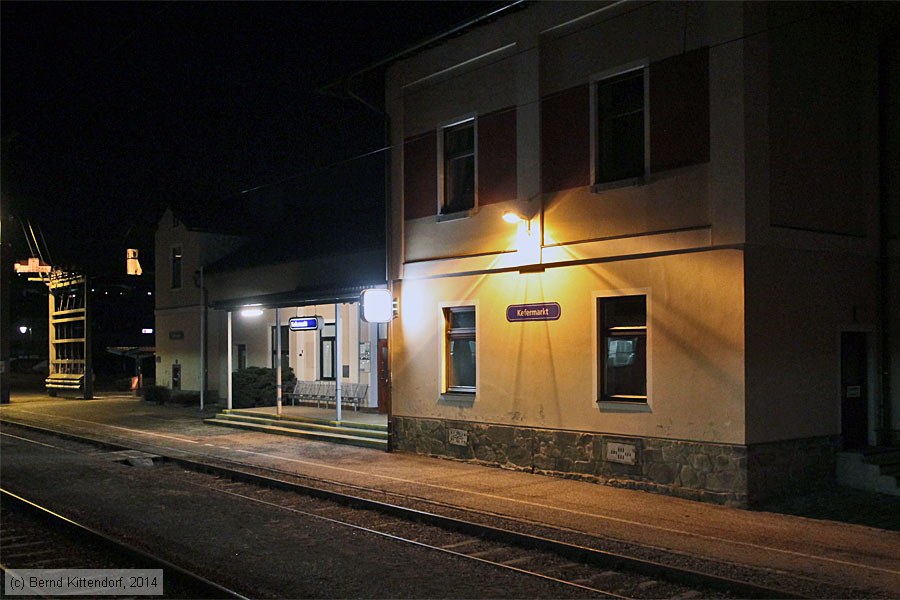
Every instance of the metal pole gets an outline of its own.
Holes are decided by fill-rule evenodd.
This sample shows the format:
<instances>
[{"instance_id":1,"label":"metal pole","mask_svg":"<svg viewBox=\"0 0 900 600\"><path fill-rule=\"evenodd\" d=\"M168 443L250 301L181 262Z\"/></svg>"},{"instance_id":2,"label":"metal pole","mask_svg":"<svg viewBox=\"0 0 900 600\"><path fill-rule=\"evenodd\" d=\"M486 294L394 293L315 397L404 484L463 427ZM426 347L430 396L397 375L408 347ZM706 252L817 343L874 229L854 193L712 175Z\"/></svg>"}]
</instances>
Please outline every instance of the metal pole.
<instances>
[{"instance_id":1,"label":"metal pole","mask_svg":"<svg viewBox=\"0 0 900 600\"><path fill-rule=\"evenodd\" d=\"M336 420L341 422L342 416L342 407L341 382L342 372L341 315L341 304L335 304L335 374L336 388L335 392L336 406Z\"/></svg>"},{"instance_id":2,"label":"metal pole","mask_svg":"<svg viewBox=\"0 0 900 600\"><path fill-rule=\"evenodd\" d=\"M90 292L90 284L87 276L84 275L83 284L84 334L84 389L83 400L93 399L93 390L94 378L92 356L92 313L92 306L89 300Z\"/></svg>"},{"instance_id":3,"label":"metal pole","mask_svg":"<svg viewBox=\"0 0 900 600\"><path fill-rule=\"evenodd\" d=\"M228 311L227 314L227 408L231 411L233 404L233 397L232 374L233 363L232 350L233 339L232 324L232 311Z\"/></svg>"},{"instance_id":4,"label":"metal pole","mask_svg":"<svg viewBox=\"0 0 900 600\"><path fill-rule=\"evenodd\" d=\"M201 265L199 278L200 284L200 371L199 375L200 399L200 411L204 409L206 381L205 375L206 369L206 324L205 313L206 309L204 293L204 279L203 267Z\"/></svg>"},{"instance_id":5,"label":"metal pole","mask_svg":"<svg viewBox=\"0 0 900 600\"><path fill-rule=\"evenodd\" d=\"M280 312L280 308L275 308L275 327L276 349L275 363L276 373L276 403L277 409L276 413L279 418L282 416L282 344L281 335Z\"/></svg>"}]
</instances>

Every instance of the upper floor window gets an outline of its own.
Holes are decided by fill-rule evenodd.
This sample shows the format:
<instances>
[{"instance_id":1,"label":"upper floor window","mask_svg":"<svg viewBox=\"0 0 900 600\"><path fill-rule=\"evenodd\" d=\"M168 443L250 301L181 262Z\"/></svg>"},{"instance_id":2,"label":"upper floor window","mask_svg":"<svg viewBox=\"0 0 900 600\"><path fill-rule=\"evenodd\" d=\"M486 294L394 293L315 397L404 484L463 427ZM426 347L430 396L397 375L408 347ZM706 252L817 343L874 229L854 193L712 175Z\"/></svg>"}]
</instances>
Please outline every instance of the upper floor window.
<instances>
[{"instance_id":1,"label":"upper floor window","mask_svg":"<svg viewBox=\"0 0 900 600\"><path fill-rule=\"evenodd\" d=\"M446 379L448 392L461 392L474 393L476 389L476 341L475 306L465 306L463 307L453 307L444 309L446 337L445 356Z\"/></svg>"},{"instance_id":2,"label":"upper floor window","mask_svg":"<svg viewBox=\"0 0 900 600\"><path fill-rule=\"evenodd\" d=\"M182 250L181 246L172 247L171 256L171 288L178 289L182 287Z\"/></svg>"},{"instance_id":3,"label":"upper floor window","mask_svg":"<svg viewBox=\"0 0 900 600\"><path fill-rule=\"evenodd\" d=\"M444 215L471 210L475 205L475 171L476 167L475 144L475 119L468 120L443 128L441 138L441 172L442 178L440 204L440 214Z\"/></svg>"},{"instance_id":4,"label":"upper floor window","mask_svg":"<svg viewBox=\"0 0 900 600\"><path fill-rule=\"evenodd\" d=\"M645 69L641 68L601 80L596 83L596 124L595 183L600 184L642 177L645 172L646 139L645 130Z\"/></svg>"},{"instance_id":5,"label":"upper floor window","mask_svg":"<svg viewBox=\"0 0 900 600\"><path fill-rule=\"evenodd\" d=\"M643 295L603 297L597 299L598 355L598 390L600 390L598 401L613 402L647 403L647 297Z\"/></svg>"}]
</instances>

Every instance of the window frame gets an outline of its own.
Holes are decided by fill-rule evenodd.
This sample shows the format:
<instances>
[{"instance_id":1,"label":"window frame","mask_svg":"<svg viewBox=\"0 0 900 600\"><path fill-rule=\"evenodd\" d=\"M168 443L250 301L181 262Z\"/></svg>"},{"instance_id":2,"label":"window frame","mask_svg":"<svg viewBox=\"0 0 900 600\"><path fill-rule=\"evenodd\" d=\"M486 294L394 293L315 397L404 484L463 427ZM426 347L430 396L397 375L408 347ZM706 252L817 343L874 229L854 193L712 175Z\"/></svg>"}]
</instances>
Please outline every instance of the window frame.
<instances>
[{"instance_id":1,"label":"window frame","mask_svg":"<svg viewBox=\"0 0 900 600\"><path fill-rule=\"evenodd\" d=\"M169 266L170 266L170 289L175 290L179 290L183 288L184 262L184 257L183 246L179 244L171 247ZM177 267L177 285L176 282L176 263Z\"/></svg>"},{"instance_id":2,"label":"window frame","mask_svg":"<svg viewBox=\"0 0 900 600\"><path fill-rule=\"evenodd\" d=\"M591 188L594 193L609 189L642 184L649 179L650 171L650 107L649 103L650 89L649 59L643 59L595 74L590 79L590 176ZM601 84L637 71L642 71L643 84L643 169L641 174L625 178L607 181L598 181L599 172L600 145L601 141L599 133L599 106L598 89Z\"/></svg>"},{"instance_id":3,"label":"window frame","mask_svg":"<svg viewBox=\"0 0 900 600\"><path fill-rule=\"evenodd\" d=\"M478 121L476 113L471 113L438 125L436 139L437 147L437 202L436 217L438 222L458 219L468 217L476 211L479 205L478 200ZM472 206L450 212L444 212L446 201L446 186L448 177L447 170L447 159L445 149L445 136L447 131L470 123L472 127L473 143L472 153L473 167L472 179L473 193Z\"/></svg>"},{"instance_id":4,"label":"window frame","mask_svg":"<svg viewBox=\"0 0 900 600\"><path fill-rule=\"evenodd\" d=\"M441 329L440 342L440 394L442 398L455 397L473 399L477 394L480 370L480 353L478 349L479 312L477 302L448 302L440 304ZM450 386L451 376L451 361L450 346L451 338L456 334L456 339L468 339L469 335L475 343L475 386ZM455 334L450 326L451 324L450 315L455 312L465 312L473 312L475 324L473 328L463 328Z\"/></svg>"},{"instance_id":5,"label":"window frame","mask_svg":"<svg viewBox=\"0 0 900 600\"><path fill-rule=\"evenodd\" d=\"M653 337L652 316L652 296L649 289L642 288L638 289L608 290L593 293L592 311L593 365L592 401L597 404L599 409L605 412L652 412L653 391L652 364ZM643 296L645 301L644 335L645 343L645 390L646 396L642 399L632 399L609 397L604 397L602 385L603 371L601 360L605 361L607 356L606 335L601 330L602 325L600 311L601 303L636 296Z\"/></svg>"}]
</instances>

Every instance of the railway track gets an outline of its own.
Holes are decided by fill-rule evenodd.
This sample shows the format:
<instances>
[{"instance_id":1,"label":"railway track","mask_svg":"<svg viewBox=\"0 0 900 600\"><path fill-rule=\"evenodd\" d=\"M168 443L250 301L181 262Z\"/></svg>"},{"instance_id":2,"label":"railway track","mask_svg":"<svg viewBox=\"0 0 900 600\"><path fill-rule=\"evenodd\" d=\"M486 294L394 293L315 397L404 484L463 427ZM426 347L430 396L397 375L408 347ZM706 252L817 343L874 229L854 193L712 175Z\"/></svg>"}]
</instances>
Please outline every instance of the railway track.
<instances>
[{"instance_id":1,"label":"railway track","mask_svg":"<svg viewBox=\"0 0 900 600\"><path fill-rule=\"evenodd\" d=\"M395 496L390 502L363 496L363 490L335 489L341 487L298 477L287 473L240 464L226 464L220 459L204 461L170 457L154 468L178 471L191 486L228 495L241 501L265 504L283 511L353 527L457 556L530 575L582 590L589 595L637 598L692 598L763 597L788 598L805 597L792 589L749 581L753 573L745 574L744 579L726 577L555 539L553 535L536 535L530 524L472 514L466 515L461 510L436 512L408 506L422 503L421 499L408 499L403 506ZM97 445L96 441L63 434L69 441ZM99 446L106 450L121 449L116 445L101 441Z\"/></svg>"},{"instance_id":2,"label":"railway track","mask_svg":"<svg viewBox=\"0 0 900 600\"><path fill-rule=\"evenodd\" d=\"M34 569L91 569L140 570L159 569L163 571L164 598L223 598L246 599L240 593L213 582L198 574L81 524L27 499L0 488L0 502L2 506L2 526L0 532L0 571L2 571L4 588L6 584L6 573ZM2 595L8 595L5 588Z\"/></svg>"},{"instance_id":3,"label":"railway track","mask_svg":"<svg viewBox=\"0 0 900 600\"><path fill-rule=\"evenodd\" d=\"M666 566L558 541L353 496L304 487L257 475L227 471L214 474L193 470L184 470L189 482L196 487L275 507L291 513L352 527L445 553L515 571L583 590L592 595L616 598L665 598L682 599L697 598L800 597L786 592Z\"/></svg>"}]
</instances>

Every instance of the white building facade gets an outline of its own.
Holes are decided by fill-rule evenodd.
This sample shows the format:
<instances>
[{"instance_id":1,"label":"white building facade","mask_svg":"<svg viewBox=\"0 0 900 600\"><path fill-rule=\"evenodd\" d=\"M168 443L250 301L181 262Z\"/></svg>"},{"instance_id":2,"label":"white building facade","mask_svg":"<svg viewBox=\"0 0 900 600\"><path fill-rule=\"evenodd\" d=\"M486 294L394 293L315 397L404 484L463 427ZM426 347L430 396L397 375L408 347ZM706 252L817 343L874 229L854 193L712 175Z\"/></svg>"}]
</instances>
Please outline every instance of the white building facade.
<instances>
[{"instance_id":1,"label":"white building facade","mask_svg":"<svg viewBox=\"0 0 900 600\"><path fill-rule=\"evenodd\" d=\"M202 402L231 408L231 377L234 372L251 367L276 368L280 351L284 382L290 381L289 372L296 380L367 384L368 390L356 409L387 412L387 392L379 393L377 362L379 343L386 345L386 327L361 320L359 298L364 289L384 287L384 249L376 248L276 260L247 260L248 240L239 236L215 233L186 225L168 209L159 222L156 234L156 382L177 394L199 396ZM320 327L309 330L294 330L291 321L299 317L316 317ZM282 392L290 393L293 388L285 387Z\"/></svg>"}]
</instances>

